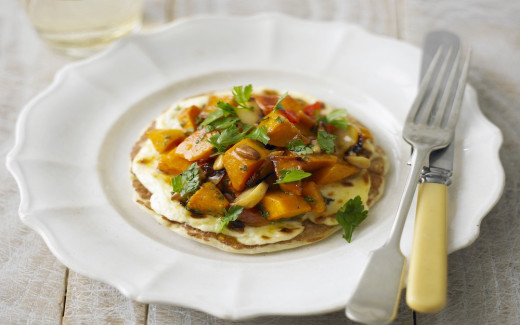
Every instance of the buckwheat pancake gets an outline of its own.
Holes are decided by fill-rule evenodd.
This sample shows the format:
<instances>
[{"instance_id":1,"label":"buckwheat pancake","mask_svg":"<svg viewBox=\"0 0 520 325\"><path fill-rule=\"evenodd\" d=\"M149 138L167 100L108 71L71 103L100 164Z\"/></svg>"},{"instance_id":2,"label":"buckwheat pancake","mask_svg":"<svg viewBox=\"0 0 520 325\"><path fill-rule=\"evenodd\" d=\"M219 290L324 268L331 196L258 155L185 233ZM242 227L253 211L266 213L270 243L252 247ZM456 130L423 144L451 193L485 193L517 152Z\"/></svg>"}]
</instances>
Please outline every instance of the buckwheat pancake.
<instances>
[{"instance_id":1,"label":"buckwheat pancake","mask_svg":"<svg viewBox=\"0 0 520 325\"><path fill-rule=\"evenodd\" d=\"M374 140L372 133L361 123L342 109L333 109L326 104L307 95L295 92L281 94L272 90L254 89L249 85L231 90L200 95L182 100L163 111L140 135L131 152L131 175L135 202L160 223L178 234L199 242L228 252L246 254L266 253L299 247L319 241L343 229L345 238L350 241L352 231L366 216L366 211L383 196L388 161L384 151ZM355 212L365 210L364 216L353 224L347 224Z\"/></svg>"}]
</instances>

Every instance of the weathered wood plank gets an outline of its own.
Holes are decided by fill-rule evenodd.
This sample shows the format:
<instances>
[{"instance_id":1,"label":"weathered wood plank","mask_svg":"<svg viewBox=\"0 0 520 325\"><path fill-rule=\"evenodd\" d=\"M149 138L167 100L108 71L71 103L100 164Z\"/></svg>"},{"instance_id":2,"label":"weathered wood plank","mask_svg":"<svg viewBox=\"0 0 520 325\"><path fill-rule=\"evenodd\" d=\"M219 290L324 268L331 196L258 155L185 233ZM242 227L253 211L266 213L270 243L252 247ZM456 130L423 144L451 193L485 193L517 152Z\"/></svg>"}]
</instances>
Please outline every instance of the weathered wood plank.
<instances>
[{"instance_id":1,"label":"weathered wood plank","mask_svg":"<svg viewBox=\"0 0 520 325\"><path fill-rule=\"evenodd\" d=\"M186 17L202 14L253 15L262 12L277 12L301 18L316 20L328 20L349 22L358 24L375 33L393 36L397 35L395 0L355 0L351 1L333 0L263 0L252 3L248 1L236 0L175 0L170 14L173 18Z\"/></svg>"},{"instance_id":2,"label":"weathered wood plank","mask_svg":"<svg viewBox=\"0 0 520 325\"><path fill-rule=\"evenodd\" d=\"M199 325L230 325L239 323L242 325L261 325L284 324L290 325L292 324L305 325L326 324L351 325L358 324L347 319L343 310L331 313L321 315L303 316L266 316L238 322L234 321L223 320L199 311L172 306L160 305L150 305L147 321L148 325L184 324ZM402 325L413 325L413 320L412 311L407 307L403 297L402 297L397 317L394 323ZM301 294L313 294L303 292Z\"/></svg>"},{"instance_id":3,"label":"weathered wood plank","mask_svg":"<svg viewBox=\"0 0 520 325\"><path fill-rule=\"evenodd\" d=\"M108 285L98 281L91 279L69 270L67 285L67 291L65 309L63 319L63 324L146 324L147 305L135 302L127 298L114 288Z\"/></svg>"},{"instance_id":4,"label":"weathered wood plank","mask_svg":"<svg viewBox=\"0 0 520 325\"><path fill-rule=\"evenodd\" d=\"M61 318L65 278L65 269L50 252L39 235L21 223L17 212L20 199L15 182L2 163L0 169L0 215L3 223L0 229L0 324L58 324ZM19 112L29 99L43 89L52 79L55 69L70 59L53 58L54 54L41 46L40 42L34 34L16 1L2 1L0 7L0 161L5 161L5 156L14 143L14 126Z\"/></svg>"},{"instance_id":5,"label":"weathered wood plank","mask_svg":"<svg viewBox=\"0 0 520 325\"><path fill-rule=\"evenodd\" d=\"M520 160L520 132L518 128L520 121L520 40L520 3L503 0L490 2L483 0L468 0L455 2L446 0L436 1L410 0L399 11L402 16L401 33L404 39L419 45L427 32L434 29L448 29L458 34L466 46L473 48L472 65L469 82L477 89L480 107L486 116L502 130L504 137L504 143L501 153L501 159L506 171L506 183L504 195L499 202L483 221L479 238L474 244L449 256L448 289L448 301L446 309L435 315L417 315L418 324L516 324L520 319L520 284L518 280L520 275L520 244L518 240L520 229L518 197L520 193L520 174L517 167Z\"/></svg>"}]
</instances>

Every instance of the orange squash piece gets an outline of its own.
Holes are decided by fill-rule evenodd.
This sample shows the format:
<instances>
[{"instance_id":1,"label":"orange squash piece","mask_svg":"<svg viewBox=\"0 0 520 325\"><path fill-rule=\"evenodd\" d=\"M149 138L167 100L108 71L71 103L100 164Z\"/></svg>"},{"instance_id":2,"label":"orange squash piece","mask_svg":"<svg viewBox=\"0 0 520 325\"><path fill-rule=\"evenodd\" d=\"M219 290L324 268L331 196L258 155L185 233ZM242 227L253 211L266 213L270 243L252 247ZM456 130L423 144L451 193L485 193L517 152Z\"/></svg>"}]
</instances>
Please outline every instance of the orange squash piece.
<instances>
[{"instance_id":1,"label":"orange squash piece","mask_svg":"<svg viewBox=\"0 0 520 325\"><path fill-rule=\"evenodd\" d=\"M249 139L243 139L225 152L223 159L223 163L234 190L237 191L242 191L245 187L248 180L265 161L270 151L266 149L261 142ZM247 149L248 147L255 151L258 155L255 160L251 155L249 159L243 148Z\"/></svg>"},{"instance_id":2,"label":"orange squash piece","mask_svg":"<svg viewBox=\"0 0 520 325\"><path fill-rule=\"evenodd\" d=\"M258 208L254 207L255 208L249 208L244 209L240 215L238 216L238 220L239 220L248 226L256 227L263 226L271 224L270 223L260 212Z\"/></svg>"},{"instance_id":3,"label":"orange squash piece","mask_svg":"<svg viewBox=\"0 0 520 325\"><path fill-rule=\"evenodd\" d=\"M201 109L197 106L193 105L187 108L186 108L179 113L178 117L177 117L184 131L193 131L197 129L197 124L196 122L197 118L201 112Z\"/></svg>"},{"instance_id":4,"label":"orange squash piece","mask_svg":"<svg viewBox=\"0 0 520 325\"><path fill-rule=\"evenodd\" d=\"M200 189L195 192L188 201L187 206L189 209L196 213L211 215L225 214L225 210L229 205L229 203L222 193L212 182L207 182L202 185Z\"/></svg>"},{"instance_id":5,"label":"orange squash piece","mask_svg":"<svg viewBox=\"0 0 520 325\"><path fill-rule=\"evenodd\" d=\"M182 130L174 129L154 129L146 132L146 136L150 139L156 151L160 153L165 153L171 150L181 142L185 139L185 135Z\"/></svg>"},{"instance_id":6,"label":"orange squash piece","mask_svg":"<svg viewBox=\"0 0 520 325\"><path fill-rule=\"evenodd\" d=\"M161 171L169 175L175 176L181 173L187 169L193 163L177 155L176 155L175 149L166 154L162 154L159 158L157 168Z\"/></svg>"},{"instance_id":7,"label":"orange squash piece","mask_svg":"<svg viewBox=\"0 0 520 325\"><path fill-rule=\"evenodd\" d=\"M305 106L304 103L294 98L289 95L288 95L281 101L281 105L284 109L289 110L297 114L298 112L303 110L304 106Z\"/></svg>"},{"instance_id":8,"label":"orange squash piece","mask_svg":"<svg viewBox=\"0 0 520 325\"><path fill-rule=\"evenodd\" d=\"M275 95L253 95L253 97L258 105L262 110L264 113L264 115L271 113L278 100L279 97Z\"/></svg>"},{"instance_id":9,"label":"orange squash piece","mask_svg":"<svg viewBox=\"0 0 520 325\"><path fill-rule=\"evenodd\" d=\"M311 211L319 213L324 212L326 208L326 203L320 191L320 187L316 183L311 181L312 182L303 182L302 189L303 194L304 198L306 197L312 199L308 201L310 201Z\"/></svg>"},{"instance_id":10,"label":"orange squash piece","mask_svg":"<svg viewBox=\"0 0 520 325\"><path fill-rule=\"evenodd\" d=\"M276 220L284 218L288 218L300 215L311 211L311 206L307 203L303 197L297 196L282 192L267 192L261 202L264 210L268 213L267 220Z\"/></svg>"},{"instance_id":11,"label":"orange squash piece","mask_svg":"<svg viewBox=\"0 0 520 325\"><path fill-rule=\"evenodd\" d=\"M303 163L296 157L279 156L275 156L270 158L273 163L275 172L278 179L283 178L282 170L288 170L295 169L302 170ZM295 182L283 183L279 184L281 190L285 192L290 193L296 195L302 195L302 181L297 181Z\"/></svg>"},{"instance_id":12,"label":"orange squash piece","mask_svg":"<svg viewBox=\"0 0 520 325\"><path fill-rule=\"evenodd\" d=\"M259 124L259 128L264 126L270 139L268 143L275 146L282 147L286 146L294 137L300 133L299 129L291 122L287 118L280 110L269 113Z\"/></svg>"},{"instance_id":13,"label":"orange squash piece","mask_svg":"<svg viewBox=\"0 0 520 325\"><path fill-rule=\"evenodd\" d=\"M324 185L339 181L343 179L351 176L359 172L361 170L354 166L348 164L336 163L334 165L322 168L314 172L312 176L311 175L311 180L315 182L319 185Z\"/></svg>"},{"instance_id":14,"label":"orange squash piece","mask_svg":"<svg viewBox=\"0 0 520 325\"><path fill-rule=\"evenodd\" d=\"M338 159L337 155L327 154L319 154L301 155L297 155L291 152L288 156L297 157L302 163L302 169L307 172L313 172L320 169L325 167L329 167L337 163Z\"/></svg>"},{"instance_id":15,"label":"orange squash piece","mask_svg":"<svg viewBox=\"0 0 520 325\"><path fill-rule=\"evenodd\" d=\"M176 155L180 156L187 160L192 162L194 161L208 159L213 152L213 145L206 140L218 132L214 131L207 133L202 129L193 133L177 146L176 151Z\"/></svg>"},{"instance_id":16,"label":"orange squash piece","mask_svg":"<svg viewBox=\"0 0 520 325\"><path fill-rule=\"evenodd\" d=\"M233 100L233 96L219 96L211 95L208 100L208 102L205 108L204 109L204 114L208 114L214 111L218 108L217 104L219 101L232 104Z\"/></svg>"}]
</instances>

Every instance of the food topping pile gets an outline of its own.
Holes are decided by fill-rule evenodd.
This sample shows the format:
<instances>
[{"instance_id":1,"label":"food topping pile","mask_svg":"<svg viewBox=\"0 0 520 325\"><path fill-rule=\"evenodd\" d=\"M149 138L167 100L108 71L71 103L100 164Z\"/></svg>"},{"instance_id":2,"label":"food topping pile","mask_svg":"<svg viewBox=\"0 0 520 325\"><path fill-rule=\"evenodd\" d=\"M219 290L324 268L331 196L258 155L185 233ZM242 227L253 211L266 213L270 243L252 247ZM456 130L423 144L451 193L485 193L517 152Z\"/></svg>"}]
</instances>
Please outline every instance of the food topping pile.
<instances>
[{"instance_id":1,"label":"food topping pile","mask_svg":"<svg viewBox=\"0 0 520 325\"><path fill-rule=\"evenodd\" d=\"M375 152L372 134L368 129L348 115L345 109L330 110L320 101L309 102L287 93L282 94L271 90L254 91L251 85L234 87L230 95L210 95L204 104L177 108L176 118L179 128L166 128L155 123L144 133L153 146L156 156L154 167L171 185L170 200L179 203L190 212L192 218L214 218L214 233L240 233L250 227L262 227L277 223L308 220L314 223L343 227L345 239L350 242L353 230L366 218L369 196L371 159ZM141 158L140 163L152 163ZM281 228L291 233L291 227Z\"/></svg>"}]
</instances>

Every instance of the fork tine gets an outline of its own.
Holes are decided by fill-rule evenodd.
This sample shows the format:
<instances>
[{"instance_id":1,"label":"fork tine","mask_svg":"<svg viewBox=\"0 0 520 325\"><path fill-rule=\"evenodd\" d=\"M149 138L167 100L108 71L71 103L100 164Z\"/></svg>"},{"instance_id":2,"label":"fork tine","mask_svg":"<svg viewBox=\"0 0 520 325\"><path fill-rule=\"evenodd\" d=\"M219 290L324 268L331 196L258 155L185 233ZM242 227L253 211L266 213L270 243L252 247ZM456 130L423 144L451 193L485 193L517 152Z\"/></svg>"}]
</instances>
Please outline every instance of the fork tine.
<instances>
[{"instance_id":1,"label":"fork tine","mask_svg":"<svg viewBox=\"0 0 520 325\"><path fill-rule=\"evenodd\" d=\"M419 116L418 124L427 124L432 115L433 109L438 97L442 84L445 79L445 75L447 71L449 71L448 67L452 52L453 49L450 47L447 53L444 57L439 73L436 77L434 85L427 98L425 103L421 107L421 112L422 116Z\"/></svg>"},{"instance_id":2,"label":"fork tine","mask_svg":"<svg viewBox=\"0 0 520 325\"><path fill-rule=\"evenodd\" d=\"M456 54L456 56L453 62L450 73L446 82L445 90L442 94L441 99L436 112L434 121L433 121L432 125L437 127L441 126L447 111L450 106L450 101L451 99L455 100L453 94L457 92L452 90L454 89L455 81L459 81L461 75L458 75L461 58L461 49ZM451 58L447 58L446 60L451 60ZM451 114L451 111L448 111L448 114Z\"/></svg>"},{"instance_id":3,"label":"fork tine","mask_svg":"<svg viewBox=\"0 0 520 325\"><path fill-rule=\"evenodd\" d=\"M464 95L469 68L471 57L471 50L468 50L463 68L461 74L459 78L454 100L453 108L450 114L448 122L447 127L453 129L458 120L459 114L460 114L461 106Z\"/></svg>"},{"instance_id":4,"label":"fork tine","mask_svg":"<svg viewBox=\"0 0 520 325\"><path fill-rule=\"evenodd\" d=\"M415 121L417 114L429 87L429 85L434 76L434 72L436 71L440 58L443 48L442 44L438 49L427 70L420 85L419 91L411 107L406 119L406 123L412 123Z\"/></svg>"}]
</instances>

